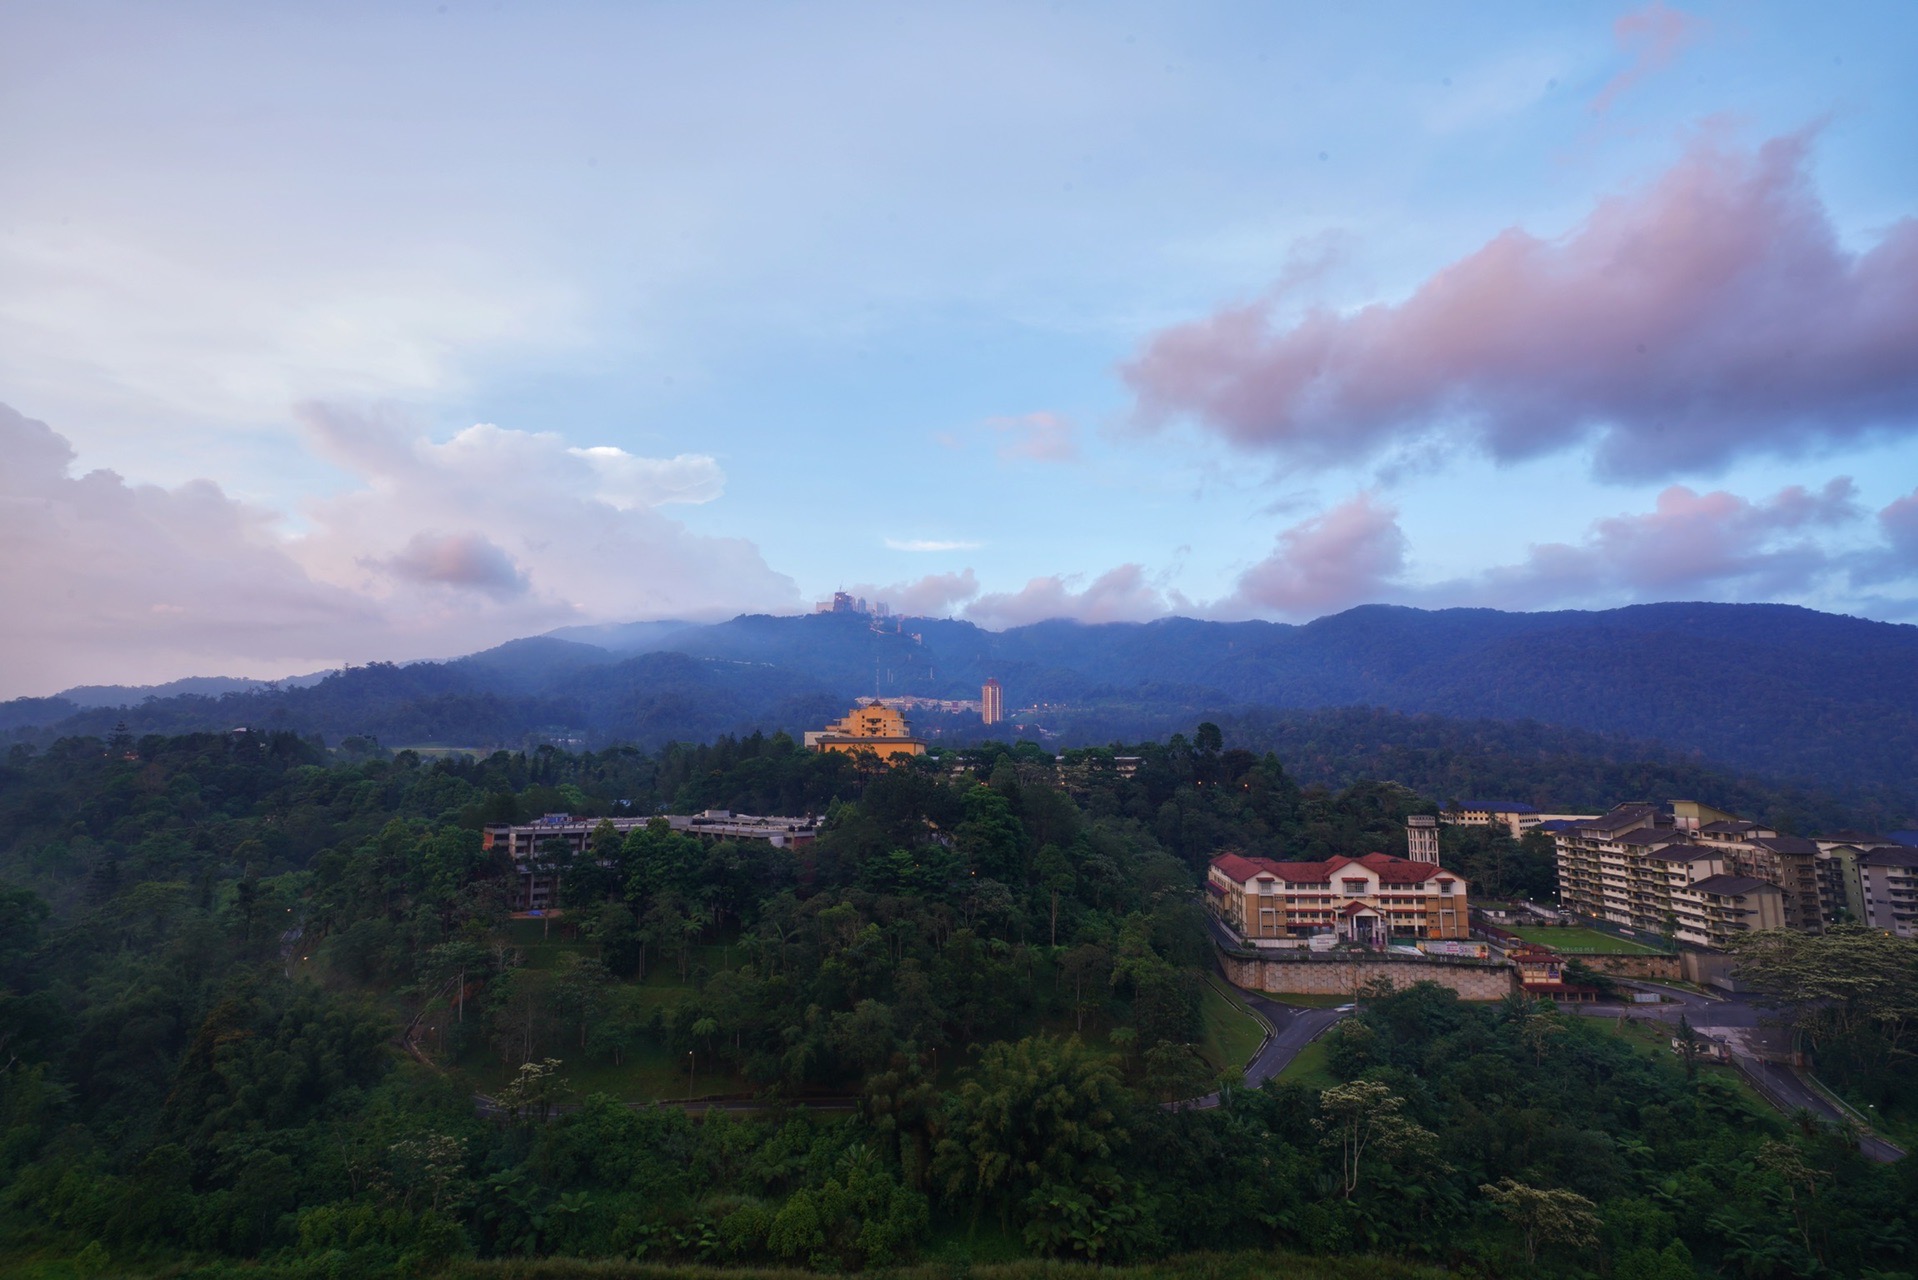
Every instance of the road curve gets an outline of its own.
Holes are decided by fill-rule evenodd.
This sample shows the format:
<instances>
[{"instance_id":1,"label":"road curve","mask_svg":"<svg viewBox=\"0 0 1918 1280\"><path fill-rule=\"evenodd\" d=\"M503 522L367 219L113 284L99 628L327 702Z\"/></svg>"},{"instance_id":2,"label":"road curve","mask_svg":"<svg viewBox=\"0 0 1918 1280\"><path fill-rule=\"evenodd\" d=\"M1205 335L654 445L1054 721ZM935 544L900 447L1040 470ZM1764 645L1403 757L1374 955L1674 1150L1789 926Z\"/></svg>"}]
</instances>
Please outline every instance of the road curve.
<instances>
[{"instance_id":1,"label":"road curve","mask_svg":"<svg viewBox=\"0 0 1918 1280\"><path fill-rule=\"evenodd\" d=\"M1855 1120L1815 1089L1794 1069L1751 1052L1750 1043L1766 1038L1759 1010L1748 998L1735 995L1713 996L1655 983L1627 981L1620 985L1657 993L1668 1002L1654 1005L1577 1005L1577 1010L1588 1017L1626 1017L1675 1023L1682 1014L1698 1032L1724 1043L1739 1067L1775 1107L1790 1114L1802 1109L1839 1128L1856 1127ZM1904 1158L1905 1150L1874 1133L1859 1131L1859 1150L1869 1158L1886 1164Z\"/></svg>"}]
</instances>

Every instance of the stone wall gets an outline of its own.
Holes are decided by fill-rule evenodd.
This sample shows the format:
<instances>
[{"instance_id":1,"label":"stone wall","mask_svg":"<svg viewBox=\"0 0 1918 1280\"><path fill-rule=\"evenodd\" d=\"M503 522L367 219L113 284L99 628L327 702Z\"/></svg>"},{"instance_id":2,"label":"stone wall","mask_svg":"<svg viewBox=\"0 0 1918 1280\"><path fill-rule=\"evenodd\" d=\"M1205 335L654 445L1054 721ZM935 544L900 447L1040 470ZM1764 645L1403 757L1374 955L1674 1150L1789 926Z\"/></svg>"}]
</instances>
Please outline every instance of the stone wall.
<instances>
[{"instance_id":1,"label":"stone wall","mask_svg":"<svg viewBox=\"0 0 1918 1280\"><path fill-rule=\"evenodd\" d=\"M1390 954L1368 955L1313 953L1272 953L1250 956L1221 951L1220 960L1230 981L1243 988L1271 993L1350 996L1371 981L1384 978L1401 989L1426 980L1450 988L1466 1000L1495 1001L1519 991L1516 969L1506 963L1432 959Z\"/></svg>"},{"instance_id":2,"label":"stone wall","mask_svg":"<svg viewBox=\"0 0 1918 1280\"><path fill-rule=\"evenodd\" d=\"M1576 958L1592 969L1618 978L1657 981L1687 980L1681 958L1677 955L1568 953L1568 958Z\"/></svg>"},{"instance_id":3,"label":"stone wall","mask_svg":"<svg viewBox=\"0 0 1918 1280\"><path fill-rule=\"evenodd\" d=\"M1733 973L1734 957L1726 953L1687 949L1683 954L1685 977L1694 984L1737 993L1751 989L1736 979Z\"/></svg>"}]
</instances>

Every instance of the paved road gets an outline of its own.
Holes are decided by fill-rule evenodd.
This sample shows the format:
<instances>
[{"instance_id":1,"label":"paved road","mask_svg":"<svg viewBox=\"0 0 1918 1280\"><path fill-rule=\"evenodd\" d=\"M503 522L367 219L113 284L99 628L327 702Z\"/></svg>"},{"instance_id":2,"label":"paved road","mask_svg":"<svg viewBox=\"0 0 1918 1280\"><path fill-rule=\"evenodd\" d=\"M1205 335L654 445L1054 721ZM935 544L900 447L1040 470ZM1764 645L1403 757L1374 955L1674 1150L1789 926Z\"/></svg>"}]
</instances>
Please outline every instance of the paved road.
<instances>
[{"instance_id":1,"label":"paved road","mask_svg":"<svg viewBox=\"0 0 1918 1280\"><path fill-rule=\"evenodd\" d=\"M1655 992L1667 998L1667 1003L1643 1005L1574 1005L1582 1015L1607 1018L1630 1017L1663 1021L1675 1027L1682 1014L1699 1033L1723 1041L1749 1075L1756 1077L1774 1104L1791 1114L1800 1108L1841 1127L1854 1121L1791 1069L1759 1055L1776 1055L1789 1046L1774 1017L1747 997L1731 994L1710 996L1658 983L1624 981L1621 985ZM1240 994L1272 1031L1244 1073L1244 1085L1254 1088L1280 1073L1306 1045L1347 1014L1345 1009L1299 1009L1241 989ZM1859 1149L1871 1159L1889 1163L1905 1157L1903 1149L1874 1134L1860 1134ZM1221 944L1235 949L1242 944L1214 918L1208 922ZM1182 1108L1205 1109L1219 1105L1217 1093L1173 1105Z\"/></svg>"},{"instance_id":2,"label":"paved road","mask_svg":"<svg viewBox=\"0 0 1918 1280\"><path fill-rule=\"evenodd\" d=\"M1280 1074L1309 1043L1347 1015L1349 1008L1301 1008L1284 1004L1243 988L1234 988L1256 1017L1265 1024L1268 1033L1263 1044L1243 1071L1243 1087L1255 1088ZM1215 1092L1202 1097L1169 1104L1172 1109L1209 1109L1219 1105L1220 1095ZM1235 948L1240 944L1232 937L1228 943ZM1220 969L1219 980L1230 986ZM1218 927L1216 920L1212 922L1216 934Z\"/></svg>"},{"instance_id":3,"label":"paved road","mask_svg":"<svg viewBox=\"0 0 1918 1280\"><path fill-rule=\"evenodd\" d=\"M1843 1126L1854 1120L1814 1089L1795 1071L1759 1054L1777 1054L1787 1048L1788 1034L1775 1025L1775 1018L1743 995L1706 996L1682 989L1648 982L1629 982L1621 984L1666 996L1669 1002L1655 1005L1576 1006L1586 1016L1616 1018L1622 1016L1663 1021L1675 1027L1682 1014L1699 1033L1723 1041L1748 1075L1755 1078L1772 1103L1790 1114L1802 1108L1828 1122ZM1859 1147L1870 1159L1889 1163L1905 1157L1903 1149L1877 1135L1860 1134Z\"/></svg>"},{"instance_id":4,"label":"paved road","mask_svg":"<svg viewBox=\"0 0 1918 1280\"><path fill-rule=\"evenodd\" d=\"M1242 998L1272 1030L1265 1043L1245 1069L1243 1082L1247 1088L1255 1088L1282 1072L1306 1046L1347 1014L1347 1009L1298 1008L1274 1001L1252 992L1241 991Z\"/></svg>"}]
</instances>

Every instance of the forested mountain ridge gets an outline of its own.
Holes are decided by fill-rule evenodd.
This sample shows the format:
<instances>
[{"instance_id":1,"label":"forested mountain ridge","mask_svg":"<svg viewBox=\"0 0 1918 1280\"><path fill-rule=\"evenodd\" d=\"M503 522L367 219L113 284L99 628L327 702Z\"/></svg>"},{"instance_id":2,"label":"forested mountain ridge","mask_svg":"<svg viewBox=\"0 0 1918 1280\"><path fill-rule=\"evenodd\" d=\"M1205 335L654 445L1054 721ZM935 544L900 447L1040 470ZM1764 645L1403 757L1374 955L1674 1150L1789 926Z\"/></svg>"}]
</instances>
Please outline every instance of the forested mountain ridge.
<instances>
[{"instance_id":1,"label":"forested mountain ridge","mask_svg":"<svg viewBox=\"0 0 1918 1280\"><path fill-rule=\"evenodd\" d=\"M1655 604L1598 612L1515 613L1366 606L1302 625L1169 619L1141 624L1042 623L1000 632L942 619L869 620L862 615L744 616L710 627L671 623L568 629L563 635L522 640L451 662L351 668L311 688L151 700L123 712L133 731L173 732L248 723L405 743L474 746L515 745L533 735L576 743L702 739L716 732L817 727L858 694L972 698L988 675L1007 686L1009 708L1048 703L1035 717L1056 747L1145 735L1163 723L1276 710L1359 706L1466 719L1533 721L1641 741L1749 773L1840 787L1879 786L1910 796L1918 747L1918 629L1778 605ZM117 714L39 698L0 704L0 728L49 735L110 731Z\"/></svg>"}]
</instances>

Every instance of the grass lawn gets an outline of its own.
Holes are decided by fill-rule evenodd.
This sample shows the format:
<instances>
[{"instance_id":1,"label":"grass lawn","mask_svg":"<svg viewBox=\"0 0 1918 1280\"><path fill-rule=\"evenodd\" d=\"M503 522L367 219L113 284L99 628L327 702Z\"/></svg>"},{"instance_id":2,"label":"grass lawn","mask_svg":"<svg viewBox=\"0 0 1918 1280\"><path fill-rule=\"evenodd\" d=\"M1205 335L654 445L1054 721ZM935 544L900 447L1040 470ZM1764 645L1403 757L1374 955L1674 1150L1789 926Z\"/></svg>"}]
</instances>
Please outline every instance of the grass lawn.
<instances>
[{"instance_id":1,"label":"grass lawn","mask_svg":"<svg viewBox=\"0 0 1918 1280\"><path fill-rule=\"evenodd\" d=\"M1665 954L1658 949L1638 942L1584 927L1534 926L1520 927L1504 926L1506 930L1530 942L1551 947L1567 954Z\"/></svg>"},{"instance_id":2,"label":"grass lawn","mask_svg":"<svg viewBox=\"0 0 1918 1280\"><path fill-rule=\"evenodd\" d=\"M1341 1083L1330 1071L1328 1063L1329 1046L1325 1035L1309 1043L1280 1073L1276 1079L1283 1084L1297 1084L1309 1089L1321 1091Z\"/></svg>"},{"instance_id":3,"label":"grass lawn","mask_svg":"<svg viewBox=\"0 0 1918 1280\"><path fill-rule=\"evenodd\" d=\"M1242 1070L1263 1043L1266 1028L1220 983L1208 979L1203 988L1202 1012L1204 1023L1203 1053L1220 1072Z\"/></svg>"}]
</instances>

